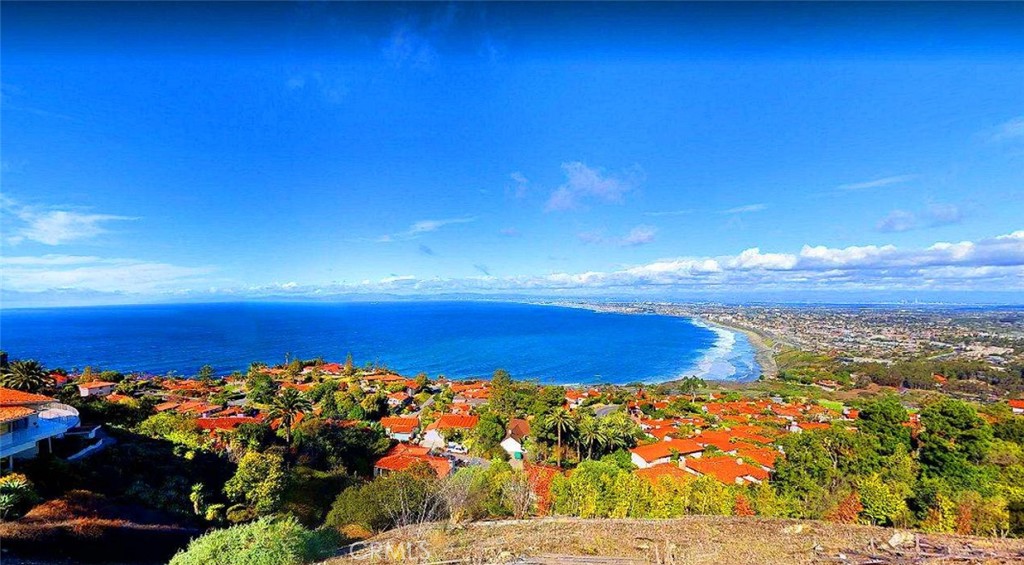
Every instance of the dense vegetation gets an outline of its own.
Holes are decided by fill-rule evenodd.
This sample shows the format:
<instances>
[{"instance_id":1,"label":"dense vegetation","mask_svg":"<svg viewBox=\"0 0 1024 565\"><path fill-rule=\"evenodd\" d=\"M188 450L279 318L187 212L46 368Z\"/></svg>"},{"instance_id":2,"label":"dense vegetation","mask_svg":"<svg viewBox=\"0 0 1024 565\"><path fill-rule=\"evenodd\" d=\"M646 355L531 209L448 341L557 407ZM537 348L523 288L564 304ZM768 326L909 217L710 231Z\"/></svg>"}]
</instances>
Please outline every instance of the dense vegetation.
<instances>
[{"instance_id":1,"label":"dense vegetation","mask_svg":"<svg viewBox=\"0 0 1024 565\"><path fill-rule=\"evenodd\" d=\"M72 385L57 389L46 372L27 362L7 382L27 390L46 392L78 407L85 421L101 422L117 443L81 462L70 463L46 454L21 464L20 474L0 478L0 519L16 519L39 501L93 495L153 511L150 521L213 531L176 556L174 563L261 562L302 563L318 557L334 545L387 529L420 522L554 514L586 517L668 518L691 514L810 518L982 535L1024 535L1024 420L1002 403L976 404L937 393L925 398L913 422L902 398L890 394L854 401L859 418L801 434L781 434L776 445L783 451L770 481L748 486L728 485L709 477L648 479L635 473L628 449L649 440L622 406L633 402L647 418L703 417L716 424L695 399L708 388L699 378L641 391L634 387L605 387L569 410L564 388L514 381L502 370L492 376L489 402L476 408L480 423L469 433L455 435L480 462L441 478L426 464L372 478L374 464L393 444L376 420L402 410L387 406L387 390L367 391L351 381L310 377L305 392L283 386L256 363L243 378L250 403L271 417L219 435L200 428L194 418L169 412L155 413L146 379L109 372L87 375L118 382L118 390L139 396L118 402L78 397ZM499 444L513 419L527 419L531 432L524 445L530 460L513 468ZM863 371L842 378L884 378L895 370L905 386L909 375L932 374L937 365L895 364L876 374ZM834 369L825 358L793 355L779 367L807 375ZM425 423L448 410L454 396L448 387L420 393L419 402L432 401L432 410L421 415ZM977 378L972 366L942 365L950 380ZM293 380L314 362L291 361L283 370ZM242 397L226 388L215 396L223 404ZM678 393L667 403L650 402L668 391ZM740 392L721 393L716 401L739 399ZM786 385L786 397L802 391L798 385ZM415 379L422 391L429 382L423 374ZM210 380L209 370L202 369L195 379ZM843 405L821 401L835 410ZM596 403L613 409L595 411ZM348 362L346 374L358 371Z\"/></svg>"}]
</instances>

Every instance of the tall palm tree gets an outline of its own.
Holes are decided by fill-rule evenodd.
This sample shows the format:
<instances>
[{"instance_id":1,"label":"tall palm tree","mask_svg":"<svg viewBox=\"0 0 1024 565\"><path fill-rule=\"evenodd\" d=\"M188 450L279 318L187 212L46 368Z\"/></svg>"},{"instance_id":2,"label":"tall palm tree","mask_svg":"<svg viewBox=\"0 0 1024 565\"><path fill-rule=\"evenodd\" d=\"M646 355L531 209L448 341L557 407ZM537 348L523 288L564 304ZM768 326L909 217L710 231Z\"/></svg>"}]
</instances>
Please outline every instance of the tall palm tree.
<instances>
[{"instance_id":1,"label":"tall palm tree","mask_svg":"<svg viewBox=\"0 0 1024 565\"><path fill-rule=\"evenodd\" d=\"M37 392L51 384L52 380L41 364L35 360L13 361L0 375L0 386L28 392Z\"/></svg>"},{"instance_id":2,"label":"tall palm tree","mask_svg":"<svg viewBox=\"0 0 1024 565\"><path fill-rule=\"evenodd\" d=\"M290 445L292 437L291 432L293 421L298 414L312 410L312 405L310 401L301 394L298 390L291 388L286 388L273 398L268 415L272 419L281 418L281 426L285 428L286 442Z\"/></svg>"},{"instance_id":3,"label":"tall palm tree","mask_svg":"<svg viewBox=\"0 0 1024 565\"><path fill-rule=\"evenodd\" d=\"M575 427L575 421L571 413L564 408L556 408L547 418L547 422L548 426L556 431L557 438L558 462L559 469L562 464L562 449L561 451L563 433L571 432Z\"/></svg>"},{"instance_id":4,"label":"tall palm tree","mask_svg":"<svg viewBox=\"0 0 1024 565\"><path fill-rule=\"evenodd\" d=\"M615 425L610 419L606 418L599 422L602 434L604 438L604 446L610 451L614 451L621 448L627 448L632 446L631 437L627 432L620 427Z\"/></svg>"},{"instance_id":5,"label":"tall palm tree","mask_svg":"<svg viewBox=\"0 0 1024 565\"><path fill-rule=\"evenodd\" d=\"M593 458L594 447L603 448L608 442L608 436L606 427L602 425L600 421L593 417L584 417L579 422L577 429L577 433L579 440L582 444L587 446L588 452L588 458Z\"/></svg>"}]
</instances>

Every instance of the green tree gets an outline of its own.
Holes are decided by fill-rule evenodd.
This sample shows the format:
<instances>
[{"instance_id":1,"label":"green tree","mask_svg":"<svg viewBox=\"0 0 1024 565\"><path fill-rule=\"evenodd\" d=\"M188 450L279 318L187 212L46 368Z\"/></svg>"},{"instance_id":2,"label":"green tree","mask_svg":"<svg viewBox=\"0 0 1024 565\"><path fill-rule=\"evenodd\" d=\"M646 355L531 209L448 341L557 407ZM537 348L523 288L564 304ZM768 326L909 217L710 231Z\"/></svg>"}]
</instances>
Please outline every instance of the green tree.
<instances>
[{"instance_id":1,"label":"green tree","mask_svg":"<svg viewBox=\"0 0 1024 565\"><path fill-rule=\"evenodd\" d=\"M236 473L224 484L224 492L231 500L243 502L259 514L264 515L273 513L280 507L285 490L288 485L288 476L283 458L280 454L271 452L261 453L250 451L245 454L240 461Z\"/></svg>"},{"instance_id":2,"label":"green tree","mask_svg":"<svg viewBox=\"0 0 1024 565\"><path fill-rule=\"evenodd\" d=\"M0 386L22 391L35 393L52 385L52 380L41 364L34 360L20 360L11 362L0 374Z\"/></svg>"},{"instance_id":3,"label":"green tree","mask_svg":"<svg viewBox=\"0 0 1024 565\"><path fill-rule=\"evenodd\" d=\"M905 497L910 492L903 492L900 484L893 485L885 483L878 475L873 475L858 481L858 490L862 507L862 513L872 524L886 526L891 525L908 511L905 501Z\"/></svg>"},{"instance_id":4,"label":"green tree","mask_svg":"<svg viewBox=\"0 0 1024 565\"><path fill-rule=\"evenodd\" d=\"M201 367L197 375L198 380L208 385L213 383L215 375L215 370L211 365L207 364Z\"/></svg>"},{"instance_id":5,"label":"green tree","mask_svg":"<svg viewBox=\"0 0 1024 565\"><path fill-rule=\"evenodd\" d=\"M328 558L340 541L332 530L308 531L292 516L280 518L262 518L250 523L212 531L191 541L187 548L179 553L170 561L170 565L299 565Z\"/></svg>"},{"instance_id":6,"label":"green tree","mask_svg":"<svg viewBox=\"0 0 1024 565\"><path fill-rule=\"evenodd\" d=\"M262 404L269 404L272 400L278 389L278 385L269 374L259 371L253 372L251 369L246 382L247 399L251 402Z\"/></svg>"},{"instance_id":7,"label":"green tree","mask_svg":"<svg viewBox=\"0 0 1024 565\"><path fill-rule=\"evenodd\" d=\"M472 446L474 451L482 455L488 455L497 449L500 443L504 439L505 433L505 426L500 416L491 412L486 412L481 417L476 427L472 432Z\"/></svg>"},{"instance_id":8,"label":"green tree","mask_svg":"<svg viewBox=\"0 0 1024 565\"><path fill-rule=\"evenodd\" d=\"M879 438L881 453L885 455L890 455L896 452L900 445L909 450L911 446L910 441L911 437L909 428L904 425L908 420L908 414L896 395L886 395L863 406L859 413L858 420L858 428L863 432L873 434Z\"/></svg>"},{"instance_id":9,"label":"green tree","mask_svg":"<svg viewBox=\"0 0 1024 565\"><path fill-rule=\"evenodd\" d=\"M920 435L920 459L923 475L945 479L953 488L979 490L985 483L983 470L978 467L985 457L993 438L992 429L977 413L973 407L965 402L950 398L945 398L927 407L922 413L921 418L924 429Z\"/></svg>"},{"instance_id":10,"label":"green tree","mask_svg":"<svg viewBox=\"0 0 1024 565\"><path fill-rule=\"evenodd\" d=\"M1024 445L1024 417L1016 416L1010 416L993 425L993 430L994 436L1002 440L1011 441L1020 445Z\"/></svg>"},{"instance_id":11,"label":"green tree","mask_svg":"<svg viewBox=\"0 0 1024 565\"><path fill-rule=\"evenodd\" d=\"M276 395L272 401L268 413L269 418L274 419L280 418L281 422L281 426L284 430L286 443L291 443L293 422L300 413L312 411L312 403L307 399L297 390L293 388L286 388Z\"/></svg>"},{"instance_id":12,"label":"green tree","mask_svg":"<svg viewBox=\"0 0 1024 565\"><path fill-rule=\"evenodd\" d=\"M587 458L592 459L595 446L600 450L604 448L608 443L607 427L601 425L601 422L592 416L586 415L581 417L577 425L577 436L579 441L587 450Z\"/></svg>"},{"instance_id":13,"label":"green tree","mask_svg":"<svg viewBox=\"0 0 1024 565\"><path fill-rule=\"evenodd\" d=\"M497 369L493 374L491 381L491 394L489 403L492 411L505 418L509 418L515 416L515 392L513 388L513 382L509 373L503 369Z\"/></svg>"},{"instance_id":14,"label":"green tree","mask_svg":"<svg viewBox=\"0 0 1024 565\"><path fill-rule=\"evenodd\" d=\"M555 410L545 418L545 423L548 428L555 432L557 444L557 458L558 466L562 467L562 439L564 433L568 433L573 431L575 427L575 421L571 413L563 407Z\"/></svg>"}]
</instances>

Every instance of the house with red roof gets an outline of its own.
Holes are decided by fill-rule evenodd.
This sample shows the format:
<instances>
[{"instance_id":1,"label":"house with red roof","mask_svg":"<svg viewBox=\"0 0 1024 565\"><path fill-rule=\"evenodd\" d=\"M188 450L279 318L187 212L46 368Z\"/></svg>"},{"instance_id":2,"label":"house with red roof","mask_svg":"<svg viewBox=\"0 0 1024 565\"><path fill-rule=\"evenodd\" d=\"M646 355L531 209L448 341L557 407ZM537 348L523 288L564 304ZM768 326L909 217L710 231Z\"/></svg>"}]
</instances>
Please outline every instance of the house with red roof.
<instances>
[{"instance_id":1,"label":"house with red roof","mask_svg":"<svg viewBox=\"0 0 1024 565\"><path fill-rule=\"evenodd\" d=\"M631 450L631 461L639 468L646 468L672 461L673 457L682 458L686 456L698 457L704 452L704 447L691 439L669 439L638 446Z\"/></svg>"},{"instance_id":2,"label":"house with red roof","mask_svg":"<svg viewBox=\"0 0 1024 565\"><path fill-rule=\"evenodd\" d=\"M182 403L175 401L165 401L154 406L154 412L159 413L174 410L179 407Z\"/></svg>"},{"instance_id":3,"label":"house with red roof","mask_svg":"<svg viewBox=\"0 0 1024 565\"><path fill-rule=\"evenodd\" d=\"M797 422L795 421L790 424L789 431L795 433L800 433L806 431L821 430L828 429L832 426L828 423L816 422Z\"/></svg>"},{"instance_id":4,"label":"house with red roof","mask_svg":"<svg viewBox=\"0 0 1024 565\"><path fill-rule=\"evenodd\" d=\"M387 401L388 406L394 409L402 407L411 402L411 396L403 391L388 394Z\"/></svg>"},{"instance_id":5,"label":"house with red roof","mask_svg":"<svg viewBox=\"0 0 1024 565\"><path fill-rule=\"evenodd\" d=\"M710 476L725 484L735 484L740 485L760 482L769 478L770 473L759 466L747 464L742 459L733 456L723 455L723 456L688 459L681 459L680 464L688 471L699 476Z\"/></svg>"},{"instance_id":6,"label":"house with red roof","mask_svg":"<svg viewBox=\"0 0 1024 565\"><path fill-rule=\"evenodd\" d=\"M695 475L683 469L679 464L669 463L663 463L649 467L636 469L634 472L637 476L649 482L653 485L657 485L666 480L673 481L691 481L695 479Z\"/></svg>"},{"instance_id":7,"label":"house with red roof","mask_svg":"<svg viewBox=\"0 0 1024 565\"><path fill-rule=\"evenodd\" d=\"M381 419L380 424L391 438L401 442L406 442L411 441L420 425L419 417L395 417L389 416Z\"/></svg>"},{"instance_id":8,"label":"house with red roof","mask_svg":"<svg viewBox=\"0 0 1024 565\"><path fill-rule=\"evenodd\" d=\"M479 422L479 416L473 415L451 414L444 414L437 420L426 427L424 436L419 445L431 448L444 449L448 446L449 438L466 434L475 429Z\"/></svg>"},{"instance_id":9,"label":"house with red roof","mask_svg":"<svg viewBox=\"0 0 1024 565\"><path fill-rule=\"evenodd\" d=\"M103 381L89 381L91 382L79 383L77 386L81 397L87 397L94 396L103 397L113 393L117 385L116 383Z\"/></svg>"},{"instance_id":10,"label":"house with red roof","mask_svg":"<svg viewBox=\"0 0 1024 565\"><path fill-rule=\"evenodd\" d=\"M234 432L240 425L250 423L259 423L263 421L263 417L226 416L224 417L215 417L199 418L195 420L198 427L203 430L207 430L212 433L223 432Z\"/></svg>"},{"instance_id":11,"label":"house with red roof","mask_svg":"<svg viewBox=\"0 0 1024 565\"><path fill-rule=\"evenodd\" d=\"M9 469L13 467L15 459L30 458L38 454L40 443L44 441L52 448L50 441L55 437L62 437L69 430L80 424L79 414L75 408L61 403L51 397L0 387L0 465L5 459Z\"/></svg>"},{"instance_id":12,"label":"house with red roof","mask_svg":"<svg viewBox=\"0 0 1024 565\"><path fill-rule=\"evenodd\" d=\"M299 383L285 382L287 383L282 383L281 388L284 389L288 388L296 390L301 393L305 393L310 391L315 385L312 383Z\"/></svg>"},{"instance_id":13,"label":"house with red roof","mask_svg":"<svg viewBox=\"0 0 1024 565\"><path fill-rule=\"evenodd\" d=\"M500 443L501 447L515 459L522 459L525 452L523 446L523 442L530 432L530 424L526 419L514 418L509 421L505 439Z\"/></svg>"},{"instance_id":14,"label":"house with red roof","mask_svg":"<svg viewBox=\"0 0 1024 565\"><path fill-rule=\"evenodd\" d=\"M188 401L180 404L173 409L176 413L199 417L205 417L221 410L220 406L207 403L203 401Z\"/></svg>"},{"instance_id":15,"label":"house with red roof","mask_svg":"<svg viewBox=\"0 0 1024 565\"><path fill-rule=\"evenodd\" d=\"M1009 405L1011 409L1014 414L1024 414L1024 399L1013 399L1009 401Z\"/></svg>"},{"instance_id":16,"label":"house with red roof","mask_svg":"<svg viewBox=\"0 0 1024 565\"><path fill-rule=\"evenodd\" d=\"M453 470L452 464L447 458L431 455L428 448L399 443L374 464L374 477L391 472L407 471L416 464L426 464L435 471L440 479L448 476Z\"/></svg>"}]
</instances>

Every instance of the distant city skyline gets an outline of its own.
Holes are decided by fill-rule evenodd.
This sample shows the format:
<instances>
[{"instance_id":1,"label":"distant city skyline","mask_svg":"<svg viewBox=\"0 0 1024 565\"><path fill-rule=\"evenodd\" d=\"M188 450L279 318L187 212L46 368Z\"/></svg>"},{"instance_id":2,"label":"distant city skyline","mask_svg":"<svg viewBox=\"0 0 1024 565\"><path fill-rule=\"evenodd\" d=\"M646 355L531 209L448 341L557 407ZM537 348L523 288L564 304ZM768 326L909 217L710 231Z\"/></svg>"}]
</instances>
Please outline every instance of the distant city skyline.
<instances>
[{"instance_id":1,"label":"distant city skyline","mask_svg":"<svg viewBox=\"0 0 1024 565\"><path fill-rule=\"evenodd\" d=\"M0 296L5 307L192 300L311 299L387 295L492 295L779 300L955 300L1024 303L1024 44L1022 4L334 4L5 4L0 7L2 78Z\"/></svg>"}]
</instances>

